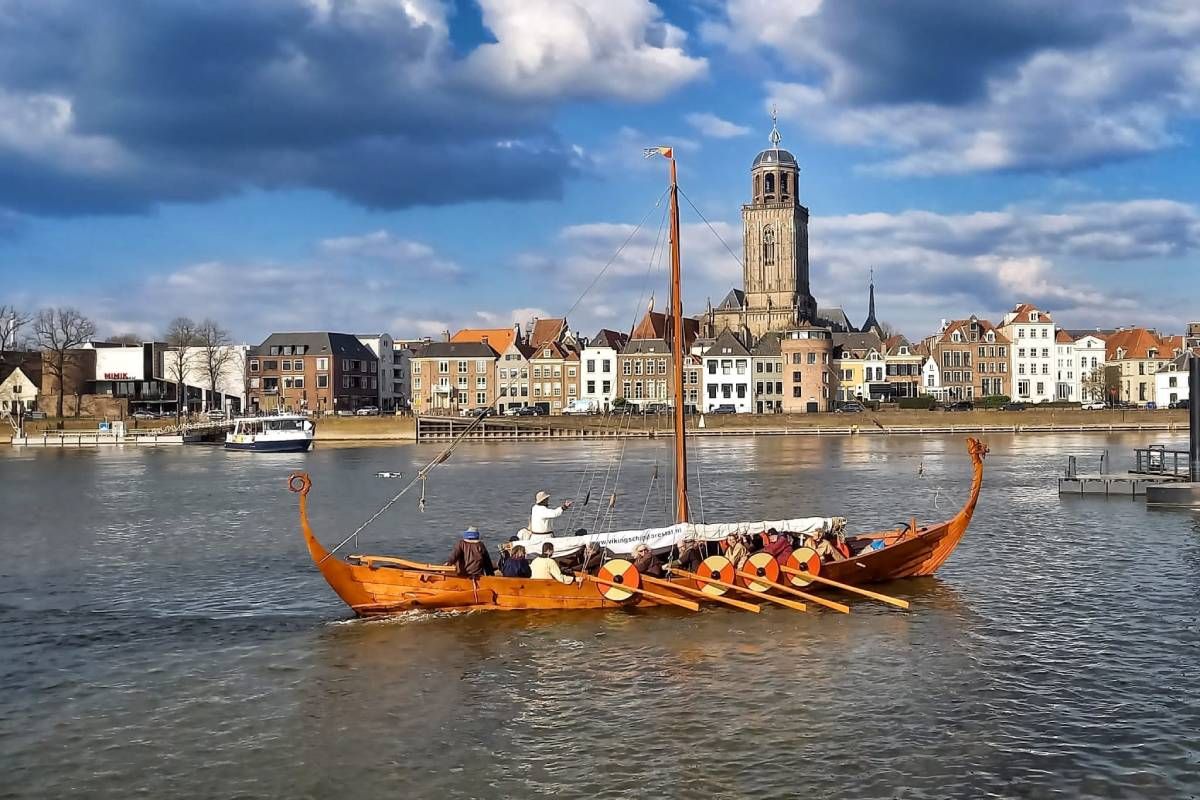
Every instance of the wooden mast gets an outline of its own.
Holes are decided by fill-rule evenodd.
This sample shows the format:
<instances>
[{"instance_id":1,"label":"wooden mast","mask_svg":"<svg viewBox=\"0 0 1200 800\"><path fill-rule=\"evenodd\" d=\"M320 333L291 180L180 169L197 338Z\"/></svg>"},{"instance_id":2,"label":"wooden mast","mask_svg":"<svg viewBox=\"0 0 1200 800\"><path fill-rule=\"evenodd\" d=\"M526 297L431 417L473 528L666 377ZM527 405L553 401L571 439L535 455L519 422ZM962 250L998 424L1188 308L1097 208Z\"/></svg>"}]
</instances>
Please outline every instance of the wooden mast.
<instances>
[{"instance_id":1,"label":"wooden mast","mask_svg":"<svg viewBox=\"0 0 1200 800\"><path fill-rule=\"evenodd\" d=\"M687 460L684 421L684 358L686 351L685 332L683 322L681 291L680 233L676 163L671 149L665 154L670 163L670 211L671 279L670 306L673 329L672 345L673 367L672 377L674 400L675 482L675 519L677 523L685 523L689 521L687 474Z\"/></svg>"}]
</instances>

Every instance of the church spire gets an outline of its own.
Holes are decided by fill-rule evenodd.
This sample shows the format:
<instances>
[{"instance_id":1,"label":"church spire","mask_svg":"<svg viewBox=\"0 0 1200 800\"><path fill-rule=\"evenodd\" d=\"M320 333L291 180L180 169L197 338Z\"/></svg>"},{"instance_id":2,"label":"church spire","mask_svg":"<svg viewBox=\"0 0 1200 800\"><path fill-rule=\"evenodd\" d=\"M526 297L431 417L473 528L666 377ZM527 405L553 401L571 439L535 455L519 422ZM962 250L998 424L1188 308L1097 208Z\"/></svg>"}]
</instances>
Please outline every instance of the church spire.
<instances>
[{"instance_id":1,"label":"church spire","mask_svg":"<svg viewBox=\"0 0 1200 800\"><path fill-rule=\"evenodd\" d=\"M882 339L882 327L877 320L876 315L873 275L873 267L870 271L869 296L869 314L861 329L862 332L876 332Z\"/></svg>"},{"instance_id":2,"label":"church spire","mask_svg":"<svg viewBox=\"0 0 1200 800\"><path fill-rule=\"evenodd\" d=\"M771 110L772 128L769 138L773 148L778 150L781 139L781 135L778 130L777 125L777 108L773 105Z\"/></svg>"}]
</instances>

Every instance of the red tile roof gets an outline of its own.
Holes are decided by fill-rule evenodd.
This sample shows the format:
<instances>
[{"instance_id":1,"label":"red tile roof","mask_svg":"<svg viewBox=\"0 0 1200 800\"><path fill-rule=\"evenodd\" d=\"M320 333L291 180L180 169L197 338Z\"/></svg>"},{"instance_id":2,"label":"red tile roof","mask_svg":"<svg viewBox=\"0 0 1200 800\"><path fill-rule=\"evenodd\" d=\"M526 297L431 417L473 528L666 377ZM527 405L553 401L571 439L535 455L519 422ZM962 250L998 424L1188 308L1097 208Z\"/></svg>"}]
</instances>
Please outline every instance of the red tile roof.
<instances>
[{"instance_id":1,"label":"red tile roof","mask_svg":"<svg viewBox=\"0 0 1200 800\"><path fill-rule=\"evenodd\" d=\"M1106 359L1112 361L1121 360L1117 353L1123 353L1124 360L1143 360L1152 359L1171 360L1175 355L1177 350L1183 350L1183 336L1161 337L1154 331L1144 328L1130 328L1120 330L1108 337L1106 344ZM1149 353L1152 349L1156 351L1152 357Z\"/></svg>"},{"instance_id":2,"label":"red tile roof","mask_svg":"<svg viewBox=\"0 0 1200 800\"><path fill-rule=\"evenodd\" d=\"M549 342L558 340L567 327L567 322L565 318L540 318L535 320L529 336L529 343L535 347L540 347Z\"/></svg>"},{"instance_id":3,"label":"red tile roof","mask_svg":"<svg viewBox=\"0 0 1200 800\"><path fill-rule=\"evenodd\" d=\"M516 334L513 327L485 329L463 329L454 334L451 338L451 343L465 343L474 342L487 344L499 353L506 351L513 342Z\"/></svg>"}]
</instances>

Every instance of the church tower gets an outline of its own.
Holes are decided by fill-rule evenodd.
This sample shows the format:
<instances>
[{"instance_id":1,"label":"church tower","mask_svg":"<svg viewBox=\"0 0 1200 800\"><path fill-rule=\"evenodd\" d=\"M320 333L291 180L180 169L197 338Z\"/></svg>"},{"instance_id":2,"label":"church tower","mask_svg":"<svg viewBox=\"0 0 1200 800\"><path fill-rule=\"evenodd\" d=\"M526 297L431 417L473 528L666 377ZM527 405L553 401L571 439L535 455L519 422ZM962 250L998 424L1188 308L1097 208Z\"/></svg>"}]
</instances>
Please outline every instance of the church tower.
<instances>
[{"instance_id":1,"label":"church tower","mask_svg":"<svg viewBox=\"0 0 1200 800\"><path fill-rule=\"evenodd\" d=\"M781 138L773 111L770 147L756 155L751 167L751 201L742 207L743 233L743 292L734 291L709 315L711 336L728 327L754 342L766 332L787 330L801 323L816 321L817 307L810 290L808 248L808 210L798 202L799 167L793 154L779 146Z\"/></svg>"}]
</instances>

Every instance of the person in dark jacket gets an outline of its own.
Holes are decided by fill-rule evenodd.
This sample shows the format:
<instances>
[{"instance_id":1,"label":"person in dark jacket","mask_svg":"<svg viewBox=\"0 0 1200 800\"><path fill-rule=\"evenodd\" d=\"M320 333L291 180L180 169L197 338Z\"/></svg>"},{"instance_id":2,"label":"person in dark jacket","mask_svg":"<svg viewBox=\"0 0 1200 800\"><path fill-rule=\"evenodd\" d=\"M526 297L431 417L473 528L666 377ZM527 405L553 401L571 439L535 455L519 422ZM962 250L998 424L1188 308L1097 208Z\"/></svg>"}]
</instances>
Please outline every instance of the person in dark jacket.
<instances>
[{"instance_id":1,"label":"person in dark jacket","mask_svg":"<svg viewBox=\"0 0 1200 800\"><path fill-rule=\"evenodd\" d=\"M691 535L683 540L680 546L679 555L679 566L685 570L693 573L698 572L705 557L704 546Z\"/></svg>"},{"instance_id":2,"label":"person in dark jacket","mask_svg":"<svg viewBox=\"0 0 1200 800\"><path fill-rule=\"evenodd\" d=\"M662 566L649 547L646 544L642 543L636 546L633 551L634 559L633 565L641 575L647 575L660 578L664 577L664 572Z\"/></svg>"},{"instance_id":3,"label":"person in dark jacket","mask_svg":"<svg viewBox=\"0 0 1200 800\"><path fill-rule=\"evenodd\" d=\"M532 578L531 570L524 546L518 545L513 545L501 568L501 574L506 577L515 578Z\"/></svg>"},{"instance_id":4,"label":"person in dark jacket","mask_svg":"<svg viewBox=\"0 0 1200 800\"><path fill-rule=\"evenodd\" d=\"M462 538L455 546L447 562L450 566L455 566L457 574L461 577L477 578L481 576L494 574L495 570L491 557L486 547L481 543L479 531L473 525L463 532Z\"/></svg>"},{"instance_id":5,"label":"person in dark jacket","mask_svg":"<svg viewBox=\"0 0 1200 800\"><path fill-rule=\"evenodd\" d=\"M792 543L790 537L779 533L776 528L769 528L764 535L764 542L763 551L768 553L773 556L780 565L786 565L789 555L793 552Z\"/></svg>"}]
</instances>

